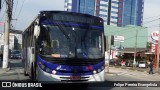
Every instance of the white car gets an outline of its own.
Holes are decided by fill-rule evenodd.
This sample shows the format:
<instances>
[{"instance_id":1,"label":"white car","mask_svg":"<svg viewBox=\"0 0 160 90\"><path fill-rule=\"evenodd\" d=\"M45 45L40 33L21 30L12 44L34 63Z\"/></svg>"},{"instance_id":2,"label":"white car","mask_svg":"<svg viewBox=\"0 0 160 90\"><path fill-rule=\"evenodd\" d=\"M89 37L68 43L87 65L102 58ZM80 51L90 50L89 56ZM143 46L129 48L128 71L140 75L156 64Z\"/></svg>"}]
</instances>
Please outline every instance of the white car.
<instances>
[{"instance_id":1,"label":"white car","mask_svg":"<svg viewBox=\"0 0 160 90\"><path fill-rule=\"evenodd\" d=\"M141 61L138 63L138 67L141 68L146 68L147 66L147 62L145 61Z\"/></svg>"}]
</instances>

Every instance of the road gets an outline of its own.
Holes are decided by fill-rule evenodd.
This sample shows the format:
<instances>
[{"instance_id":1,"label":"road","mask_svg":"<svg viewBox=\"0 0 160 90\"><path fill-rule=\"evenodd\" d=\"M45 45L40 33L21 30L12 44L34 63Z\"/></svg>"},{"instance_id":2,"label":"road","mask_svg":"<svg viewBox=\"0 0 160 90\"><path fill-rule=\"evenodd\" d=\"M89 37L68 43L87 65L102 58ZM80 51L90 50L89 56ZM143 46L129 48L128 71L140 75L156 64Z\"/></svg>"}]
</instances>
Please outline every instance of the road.
<instances>
[{"instance_id":1,"label":"road","mask_svg":"<svg viewBox=\"0 0 160 90\"><path fill-rule=\"evenodd\" d=\"M132 71L124 69L116 68L111 67L110 69L110 73L106 73L106 82L102 84L90 84L88 88L82 88L77 86L73 87L72 85L43 85L42 83L42 88L23 88L23 90L36 90L51 89L49 88L56 90L159 90L159 87L122 87L118 86L118 83L123 84L123 83L127 83L129 84L133 82L135 83L139 83L136 81L160 81L160 76L159 74L155 74L151 75L147 74L147 72ZM26 81L30 82L30 81L29 77L25 77L23 74L23 66L21 62L21 60L11 60L10 67L11 69L8 71L2 71L2 69L0 69L0 80L17 80ZM0 90L2 89L5 90L16 90L21 88L0 88ZM112 86L115 84L117 84L117 87L109 87L111 85ZM139 82L142 83L147 83L145 82ZM150 82L153 83L155 82ZM108 85L109 83L110 85ZM117 82L118 81L120 82Z\"/></svg>"}]
</instances>

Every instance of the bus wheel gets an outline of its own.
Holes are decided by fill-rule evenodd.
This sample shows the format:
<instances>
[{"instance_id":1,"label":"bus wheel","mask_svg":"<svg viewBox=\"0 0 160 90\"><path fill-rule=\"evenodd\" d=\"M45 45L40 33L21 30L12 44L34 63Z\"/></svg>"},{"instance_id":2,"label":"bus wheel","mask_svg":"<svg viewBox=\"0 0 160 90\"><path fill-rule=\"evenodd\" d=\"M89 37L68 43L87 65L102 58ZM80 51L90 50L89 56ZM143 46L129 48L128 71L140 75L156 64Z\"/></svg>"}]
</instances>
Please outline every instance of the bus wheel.
<instances>
[{"instance_id":1,"label":"bus wheel","mask_svg":"<svg viewBox=\"0 0 160 90\"><path fill-rule=\"evenodd\" d=\"M32 62L31 71L31 77L32 81L36 81L36 70L34 64Z\"/></svg>"}]
</instances>

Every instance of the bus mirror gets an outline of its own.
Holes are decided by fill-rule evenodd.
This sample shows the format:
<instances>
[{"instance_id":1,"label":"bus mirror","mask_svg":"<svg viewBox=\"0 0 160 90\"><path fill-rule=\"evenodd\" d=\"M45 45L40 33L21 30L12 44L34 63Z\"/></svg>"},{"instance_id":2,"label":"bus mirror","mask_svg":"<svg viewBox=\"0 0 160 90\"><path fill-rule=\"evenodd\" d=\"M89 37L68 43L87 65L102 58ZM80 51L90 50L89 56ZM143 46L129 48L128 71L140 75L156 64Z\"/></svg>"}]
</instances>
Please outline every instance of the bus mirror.
<instances>
[{"instance_id":1,"label":"bus mirror","mask_svg":"<svg viewBox=\"0 0 160 90\"><path fill-rule=\"evenodd\" d=\"M34 35L36 38L37 39L40 33L40 29L38 25L35 25L34 28Z\"/></svg>"}]
</instances>

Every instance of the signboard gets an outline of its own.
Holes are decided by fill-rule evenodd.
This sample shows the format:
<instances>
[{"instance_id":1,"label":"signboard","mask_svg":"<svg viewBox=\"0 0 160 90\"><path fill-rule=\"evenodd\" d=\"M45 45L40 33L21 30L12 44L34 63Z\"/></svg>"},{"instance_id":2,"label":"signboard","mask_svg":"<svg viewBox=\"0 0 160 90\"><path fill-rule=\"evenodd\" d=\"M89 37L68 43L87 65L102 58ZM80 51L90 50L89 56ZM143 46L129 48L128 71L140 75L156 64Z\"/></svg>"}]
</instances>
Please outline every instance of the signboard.
<instances>
[{"instance_id":1,"label":"signboard","mask_svg":"<svg viewBox=\"0 0 160 90\"><path fill-rule=\"evenodd\" d=\"M124 42L124 36L114 36L114 41Z\"/></svg>"},{"instance_id":2,"label":"signboard","mask_svg":"<svg viewBox=\"0 0 160 90\"><path fill-rule=\"evenodd\" d=\"M153 44L151 46L151 52L155 52L155 46L157 45Z\"/></svg>"},{"instance_id":3,"label":"signboard","mask_svg":"<svg viewBox=\"0 0 160 90\"><path fill-rule=\"evenodd\" d=\"M151 37L152 39L157 41L158 40L159 32L160 31L154 31L151 33Z\"/></svg>"}]
</instances>

